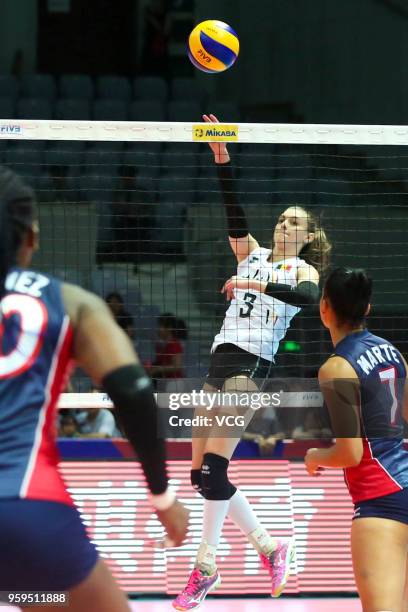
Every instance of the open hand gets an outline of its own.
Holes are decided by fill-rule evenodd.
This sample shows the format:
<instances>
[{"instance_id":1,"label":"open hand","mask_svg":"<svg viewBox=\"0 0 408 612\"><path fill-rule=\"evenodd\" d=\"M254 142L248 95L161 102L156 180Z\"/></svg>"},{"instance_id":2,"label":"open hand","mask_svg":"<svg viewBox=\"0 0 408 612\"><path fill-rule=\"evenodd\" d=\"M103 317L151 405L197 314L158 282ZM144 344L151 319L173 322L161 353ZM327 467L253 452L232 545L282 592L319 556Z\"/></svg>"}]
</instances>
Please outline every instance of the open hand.
<instances>
[{"instance_id":1,"label":"open hand","mask_svg":"<svg viewBox=\"0 0 408 612\"><path fill-rule=\"evenodd\" d=\"M229 154L225 143L209 142L209 146L214 154L215 163L220 164L226 163L230 161ZM219 121L215 115L211 114L209 115L203 115L204 121L208 123L219 123Z\"/></svg>"},{"instance_id":2,"label":"open hand","mask_svg":"<svg viewBox=\"0 0 408 612\"><path fill-rule=\"evenodd\" d=\"M158 517L165 529L167 534L166 539L166 547L177 547L182 545L187 535L189 518L189 512L179 501L175 500L173 504L166 510L156 511Z\"/></svg>"}]
</instances>

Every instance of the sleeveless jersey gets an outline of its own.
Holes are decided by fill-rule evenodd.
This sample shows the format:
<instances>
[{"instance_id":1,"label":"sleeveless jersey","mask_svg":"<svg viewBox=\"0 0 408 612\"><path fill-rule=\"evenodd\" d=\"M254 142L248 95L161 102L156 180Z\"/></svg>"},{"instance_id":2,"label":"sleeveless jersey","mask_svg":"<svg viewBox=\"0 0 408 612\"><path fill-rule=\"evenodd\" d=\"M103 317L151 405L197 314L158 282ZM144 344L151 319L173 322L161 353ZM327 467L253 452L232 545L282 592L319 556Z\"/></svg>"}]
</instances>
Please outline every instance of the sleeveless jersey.
<instances>
[{"instance_id":1,"label":"sleeveless jersey","mask_svg":"<svg viewBox=\"0 0 408 612\"><path fill-rule=\"evenodd\" d=\"M354 369L359 377L361 400L360 413L361 433L363 440L363 456L359 465L344 469L345 480L354 503L387 495L408 487L408 453L403 446L403 422L402 409L403 391L407 373L399 351L387 341L365 330L347 336L336 345L334 354L345 358Z\"/></svg>"},{"instance_id":2,"label":"sleeveless jersey","mask_svg":"<svg viewBox=\"0 0 408 612\"><path fill-rule=\"evenodd\" d=\"M71 326L62 301L61 284L58 280L29 270L14 268L6 279L6 293L0 304L0 340L1 344L0 359L0 498L24 498L63 502L73 506L73 502L58 471L59 455L56 444L56 404L62 387L66 381L71 357L73 335Z\"/></svg>"},{"instance_id":3,"label":"sleeveless jersey","mask_svg":"<svg viewBox=\"0 0 408 612\"><path fill-rule=\"evenodd\" d=\"M269 361L273 361L281 340L285 335L293 318L301 309L285 303L277 299L254 290L247 291L238 289L227 310L221 330L215 337L212 347L211 352L218 346L225 343L231 343L251 353ZM237 276L264 281L271 281L275 271L277 277L276 282L286 284L294 287L297 283L297 270L301 267L307 266L305 261L297 257L284 259L273 263L268 261L272 250L260 247L251 252L249 256L237 265Z\"/></svg>"}]
</instances>

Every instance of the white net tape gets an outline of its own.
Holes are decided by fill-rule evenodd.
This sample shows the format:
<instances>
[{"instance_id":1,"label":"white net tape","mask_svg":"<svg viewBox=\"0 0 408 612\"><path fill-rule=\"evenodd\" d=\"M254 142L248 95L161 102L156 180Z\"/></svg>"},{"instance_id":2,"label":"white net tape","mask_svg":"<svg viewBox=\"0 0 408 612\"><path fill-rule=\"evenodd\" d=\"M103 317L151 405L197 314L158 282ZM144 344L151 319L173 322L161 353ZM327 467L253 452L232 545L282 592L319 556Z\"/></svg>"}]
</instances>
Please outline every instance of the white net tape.
<instances>
[{"instance_id":1,"label":"white net tape","mask_svg":"<svg viewBox=\"0 0 408 612\"><path fill-rule=\"evenodd\" d=\"M58 402L58 409L90 409L94 408L101 409L113 409L114 405L106 393L62 393ZM321 393L309 391L310 392L284 392L280 393L279 408L311 408L323 406L323 399ZM175 403L179 402L182 396L188 395L184 393L171 393L172 399ZM188 404L184 400L182 408L189 408ZM266 396L271 397L271 394L264 393L266 402ZM194 407L193 401L190 406ZM157 394L155 396L157 400Z\"/></svg>"},{"instance_id":2,"label":"white net tape","mask_svg":"<svg viewBox=\"0 0 408 612\"><path fill-rule=\"evenodd\" d=\"M165 122L76 121L38 120L0 120L0 139L26 140L58 140L168 142L219 141L224 138L227 142L254 143L319 144L356 145L408 145L408 127L402 126L295 124L217 124L216 128L205 123ZM235 132L233 136L226 133Z\"/></svg>"}]
</instances>

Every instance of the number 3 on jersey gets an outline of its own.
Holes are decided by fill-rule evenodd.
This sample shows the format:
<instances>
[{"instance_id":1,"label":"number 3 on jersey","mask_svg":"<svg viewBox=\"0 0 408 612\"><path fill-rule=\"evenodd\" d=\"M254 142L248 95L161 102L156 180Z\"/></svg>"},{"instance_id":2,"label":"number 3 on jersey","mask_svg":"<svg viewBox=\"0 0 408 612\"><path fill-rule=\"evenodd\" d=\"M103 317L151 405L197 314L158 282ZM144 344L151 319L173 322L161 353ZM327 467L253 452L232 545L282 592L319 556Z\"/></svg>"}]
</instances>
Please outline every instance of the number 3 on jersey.
<instances>
[{"instance_id":1,"label":"number 3 on jersey","mask_svg":"<svg viewBox=\"0 0 408 612\"><path fill-rule=\"evenodd\" d=\"M16 344L12 350L6 354L3 353L3 346L0 350L0 379L19 375L30 367L37 356L41 348L43 340L43 334L48 322L48 314L46 309L42 303L38 299L26 295L14 294L8 294L1 302L1 308L2 318L0 324L0 339L3 337L5 325L7 325L7 320L14 315L17 315L18 319L15 324L17 337Z\"/></svg>"},{"instance_id":2,"label":"number 3 on jersey","mask_svg":"<svg viewBox=\"0 0 408 612\"><path fill-rule=\"evenodd\" d=\"M243 299L247 307L247 308L246 312L241 306L240 310L239 315L242 318L246 318L250 316L252 309L253 311L254 303L255 301L257 296L256 295L252 293L246 292Z\"/></svg>"},{"instance_id":3,"label":"number 3 on jersey","mask_svg":"<svg viewBox=\"0 0 408 612\"><path fill-rule=\"evenodd\" d=\"M253 309L255 301L257 297L256 295L252 293L246 292L244 295L244 301L247 307L245 311L241 306L239 314L240 318L246 318L250 316ZM274 325L277 319L277 317L273 310L267 309L266 314L265 324L271 323Z\"/></svg>"}]
</instances>

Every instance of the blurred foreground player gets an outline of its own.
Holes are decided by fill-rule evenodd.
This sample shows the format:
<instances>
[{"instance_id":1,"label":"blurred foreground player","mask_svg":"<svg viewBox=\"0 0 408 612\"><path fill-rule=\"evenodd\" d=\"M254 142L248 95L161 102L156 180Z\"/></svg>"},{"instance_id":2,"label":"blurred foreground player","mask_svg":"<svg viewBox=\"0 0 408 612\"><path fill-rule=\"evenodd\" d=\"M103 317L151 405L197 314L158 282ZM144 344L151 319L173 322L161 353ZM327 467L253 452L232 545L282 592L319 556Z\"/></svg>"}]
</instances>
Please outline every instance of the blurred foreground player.
<instances>
[{"instance_id":1,"label":"blurred foreground player","mask_svg":"<svg viewBox=\"0 0 408 612\"><path fill-rule=\"evenodd\" d=\"M407 365L399 351L385 339L376 336L365 329L364 320L370 311L371 281L363 271L340 268L333 271L325 283L320 308L322 322L329 329L334 347L333 355L324 363L319 372L319 381L330 415L337 442L328 449L309 449L305 459L309 475L318 475L321 467L344 468L345 479L355 506L351 535L351 545L355 578L364 612L402 612L408 548L408 454L403 447L403 417L408 418L408 395L406 383Z\"/></svg>"},{"instance_id":2,"label":"blurred foreground player","mask_svg":"<svg viewBox=\"0 0 408 612\"><path fill-rule=\"evenodd\" d=\"M127 336L117 325L103 300L79 288L27 269L37 245L38 224L34 195L13 172L0 168L0 289L1 305L0 409L0 591L69 591L69 605L60 609L76 612L126 612L130 609L125 595L121 592L87 536L79 515L58 471L55 410L59 394L65 383L71 360L76 361L112 398L125 431L140 459L152 495L151 500L172 544L180 546L186 534L188 514L167 488L164 442L156 437L157 410L148 377L140 366ZM32 606L24 609L38 611L43 606Z\"/></svg>"}]
</instances>

